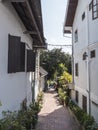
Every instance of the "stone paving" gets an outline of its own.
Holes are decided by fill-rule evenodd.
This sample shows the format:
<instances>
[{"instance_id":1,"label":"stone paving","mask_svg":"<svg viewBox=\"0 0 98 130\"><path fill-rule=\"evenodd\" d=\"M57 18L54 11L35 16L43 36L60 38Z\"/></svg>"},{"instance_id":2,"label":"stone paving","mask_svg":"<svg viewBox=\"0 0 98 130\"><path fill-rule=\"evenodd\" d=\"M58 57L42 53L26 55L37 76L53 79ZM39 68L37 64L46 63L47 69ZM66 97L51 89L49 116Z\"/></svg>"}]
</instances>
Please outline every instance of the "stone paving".
<instances>
[{"instance_id":1,"label":"stone paving","mask_svg":"<svg viewBox=\"0 0 98 130\"><path fill-rule=\"evenodd\" d=\"M79 127L76 121L75 120L70 114L67 108L62 106L63 105L60 105L57 99L57 93L52 89L50 89L50 91L44 94L44 102L43 107L40 113L39 114L39 119L38 124L35 130L79 130Z\"/></svg>"}]
</instances>

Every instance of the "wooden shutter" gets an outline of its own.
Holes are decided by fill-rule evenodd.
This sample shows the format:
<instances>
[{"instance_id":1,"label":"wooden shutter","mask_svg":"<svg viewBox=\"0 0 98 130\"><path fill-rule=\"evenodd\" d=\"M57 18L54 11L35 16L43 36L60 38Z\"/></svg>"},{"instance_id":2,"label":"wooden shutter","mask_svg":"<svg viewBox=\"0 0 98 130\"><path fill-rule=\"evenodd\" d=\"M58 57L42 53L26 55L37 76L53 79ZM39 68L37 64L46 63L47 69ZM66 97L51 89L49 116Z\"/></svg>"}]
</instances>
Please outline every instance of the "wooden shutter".
<instances>
[{"instance_id":1,"label":"wooden shutter","mask_svg":"<svg viewBox=\"0 0 98 130\"><path fill-rule=\"evenodd\" d=\"M35 66L36 58L36 54L37 53L33 52L33 50L27 50L27 72L34 72L35 70Z\"/></svg>"},{"instance_id":2,"label":"wooden shutter","mask_svg":"<svg viewBox=\"0 0 98 130\"><path fill-rule=\"evenodd\" d=\"M82 99L82 103L83 109L86 113L87 111L87 96L86 98L83 94Z\"/></svg>"},{"instance_id":3,"label":"wooden shutter","mask_svg":"<svg viewBox=\"0 0 98 130\"><path fill-rule=\"evenodd\" d=\"M76 93L76 102L78 103L79 92L77 90Z\"/></svg>"},{"instance_id":4,"label":"wooden shutter","mask_svg":"<svg viewBox=\"0 0 98 130\"><path fill-rule=\"evenodd\" d=\"M20 54L20 37L13 36L9 35L8 49L8 73L10 73L19 72L20 70L20 58L19 60Z\"/></svg>"},{"instance_id":5,"label":"wooden shutter","mask_svg":"<svg viewBox=\"0 0 98 130\"><path fill-rule=\"evenodd\" d=\"M24 42L21 42L21 49L20 62L21 63L20 66L21 64L20 71L23 72L25 71L25 49L26 47Z\"/></svg>"},{"instance_id":6,"label":"wooden shutter","mask_svg":"<svg viewBox=\"0 0 98 130\"><path fill-rule=\"evenodd\" d=\"M78 76L79 75L78 68L78 63L76 63L75 66L75 76Z\"/></svg>"}]
</instances>

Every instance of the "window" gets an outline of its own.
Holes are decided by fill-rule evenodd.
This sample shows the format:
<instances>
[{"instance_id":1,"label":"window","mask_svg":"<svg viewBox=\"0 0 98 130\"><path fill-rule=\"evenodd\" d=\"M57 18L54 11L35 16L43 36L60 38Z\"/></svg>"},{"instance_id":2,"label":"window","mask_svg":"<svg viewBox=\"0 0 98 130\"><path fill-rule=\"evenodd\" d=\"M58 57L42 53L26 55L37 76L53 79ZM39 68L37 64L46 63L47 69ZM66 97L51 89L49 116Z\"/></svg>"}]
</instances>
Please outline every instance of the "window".
<instances>
[{"instance_id":1,"label":"window","mask_svg":"<svg viewBox=\"0 0 98 130\"><path fill-rule=\"evenodd\" d=\"M79 41L78 40L78 31L76 29L75 34L75 42Z\"/></svg>"},{"instance_id":2,"label":"window","mask_svg":"<svg viewBox=\"0 0 98 130\"><path fill-rule=\"evenodd\" d=\"M82 98L82 106L84 111L87 112L87 97L83 95Z\"/></svg>"},{"instance_id":3,"label":"window","mask_svg":"<svg viewBox=\"0 0 98 130\"><path fill-rule=\"evenodd\" d=\"M8 73L22 72L25 71L25 43L21 43L21 40L20 42L21 38L20 37L14 36L9 35L8 50Z\"/></svg>"},{"instance_id":4,"label":"window","mask_svg":"<svg viewBox=\"0 0 98 130\"><path fill-rule=\"evenodd\" d=\"M78 69L78 63L76 63L75 66L75 76L78 76L79 75L78 72L79 74Z\"/></svg>"},{"instance_id":5,"label":"window","mask_svg":"<svg viewBox=\"0 0 98 130\"><path fill-rule=\"evenodd\" d=\"M79 93L80 92L76 91L76 101L78 104Z\"/></svg>"},{"instance_id":6,"label":"window","mask_svg":"<svg viewBox=\"0 0 98 130\"><path fill-rule=\"evenodd\" d=\"M85 11L82 15L82 22L84 20L85 16Z\"/></svg>"},{"instance_id":7,"label":"window","mask_svg":"<svg viewBox=\"0 0 98 130\"><path fill-rule=\"evenodd\" d=\"M90 57L93 58L95 57L95 50L92 50L90 53Z\"/></svg>"},{"instance_id":8,"label":"window","mask_svg":"<svg viewBox=\"0 0 98 130\"><path fill-rule=\"evenodd\" d=\"M27 50L27 72L34 72L35 71L35 67L36 57L36 53L32 50Z\"/></svg>"},{"instance_id":9,"label":"window","mask_svg":"<svg viewBox=\"0 0 98 130\"><path fill-rule=\"evenodd\" d=\"M92 0L92 18L94 19L98 18L98 0Z\"/></svg>"},{"instance_id":10,"label":"window","mask_svg":"<svg viewBox=\"0 0 98 130\"><path fill-rule=\"evenodd\" d=\"M89 5L89 12L92 8L92 0L91 3Z\"/></svg>"},{"instance_id":11,"label":"window","mask_svg":"<svg viewBox=\"0 0 98 130\"><path fill-rule=\"evenodd\" d=\"M83 60L86 60L87 54L87 52L84 52L83 55Z\"/></svg>"}]
</instances>

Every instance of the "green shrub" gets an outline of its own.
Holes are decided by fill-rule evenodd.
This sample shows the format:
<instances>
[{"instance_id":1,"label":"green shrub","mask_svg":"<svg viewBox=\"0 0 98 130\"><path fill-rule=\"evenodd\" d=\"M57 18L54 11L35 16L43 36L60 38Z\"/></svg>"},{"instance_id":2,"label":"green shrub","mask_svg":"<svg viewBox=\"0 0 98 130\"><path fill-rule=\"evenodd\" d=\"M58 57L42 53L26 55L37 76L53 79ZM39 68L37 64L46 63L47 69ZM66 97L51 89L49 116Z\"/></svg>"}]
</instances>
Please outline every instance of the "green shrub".
<instances>
[{"instance_id":1,"label":"green shrub","mask_svg":"<svg viewBox=\"0 0 98 130\"><path fill-rule=\"evenodd\" d=\"M98 125L95 121L93 124L88 126L88 130L98 130Z\"/></svg>"},{"instance_id":2,"label":"green shrub","mask_svg":"<svg viewBox=\"0 0 98 130\"><path fill-rule=\"evenodd\" d=\"M2 112L3 117L0 121L0 130L30 130L32 126L34 129L36 124L37 124L38 118L38 114L41 109L41 104L40 106L39 102L35 102L34 104L30 104L30 106L28 107L22 107L24 108L18 111L12 112L10 111ZM25 108L27 109L24 109Z\"/></svg>"},{"instance_id":3,"label":"green shrub","mask_svg":"<svg viewBox=\"0 0 98 130\"><path fill-rule=\"evenodd\" d=\"M87 129L85 130L89 130L89 126L93 126L92 125L95 121L93 117L85 113L84 112L83 119L83 126Z\"/></svg>"},{"instance_id":4,"label":"green shrub","mask_svg":"<svg viewBox=\"0 0 98 130\"><path fill-rule=\"evenodd\" d=\"M44 95L42 91L40 92L39 93L37 97L37 101L41 106L43 103L43 99Z\"/></svg>"},{"instance_id":5,"label":"green shrub","mask_svg":"<svg viewBox=\"0 0 98 130\"><path fill-rule=\"evenodd\" d=\"M69 105L70 108L73 112L77 118L80 123L84 126L86 130L98 130L98 126L95 121L94 118L86 113L80 108L72 101L70 101L68 105Z\"/></svg>"},{"instance_id":6,"label":"green shrub","mask_svg":"<svg viewBox=\"0 0 98 130\"><path fill-rule=\"evenodd\" d=\"M17 119L17 112L16 111L14 112L9 111L1 113L3 114L3 119L0 120L0 126L1 130L26 130L26 128L20 124L20 123Z\"/></svg>"},{"instance_id":7,"label":"green shrub","mask_svg":"<svg viewBox=\"0 0 98 130\"><path fill-rule=\"evenodd\" d=\"M68 105L69 99L69 98L66 91L65 91L61 88L59 88L58 91L59 96L59 100L62 105L66 105L64 104Z\"/></svg>"},{"instance_id":8,"label":"green shrub","mask_svg":"<svg viewBox=\"0 0 98 130\"><path fill-rule=\"evenodd\" d=\"M66 105L67 106L69 102L69 97L66 95L65 94L64 101Z\"/></svg>"}]
</instances>

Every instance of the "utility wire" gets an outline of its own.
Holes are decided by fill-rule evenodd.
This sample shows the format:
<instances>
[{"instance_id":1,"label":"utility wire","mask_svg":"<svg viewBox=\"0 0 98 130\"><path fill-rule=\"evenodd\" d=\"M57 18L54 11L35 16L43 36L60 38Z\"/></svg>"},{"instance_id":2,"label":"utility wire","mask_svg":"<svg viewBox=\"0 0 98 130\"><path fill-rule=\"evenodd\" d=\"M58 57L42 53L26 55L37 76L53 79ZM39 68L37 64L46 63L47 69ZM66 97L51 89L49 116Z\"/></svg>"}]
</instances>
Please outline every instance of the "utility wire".
<instances>
[{"instance_id":1,"label":"utility wire","mask_svg":"<svg viewBox=\"0 0 98 130\"><path fill-rule=\"evenodd\" d=\"M47 44L50 46L63 46L72 47L72 45L63 45L51 44Z\"/></svg>"}]
</instances>

